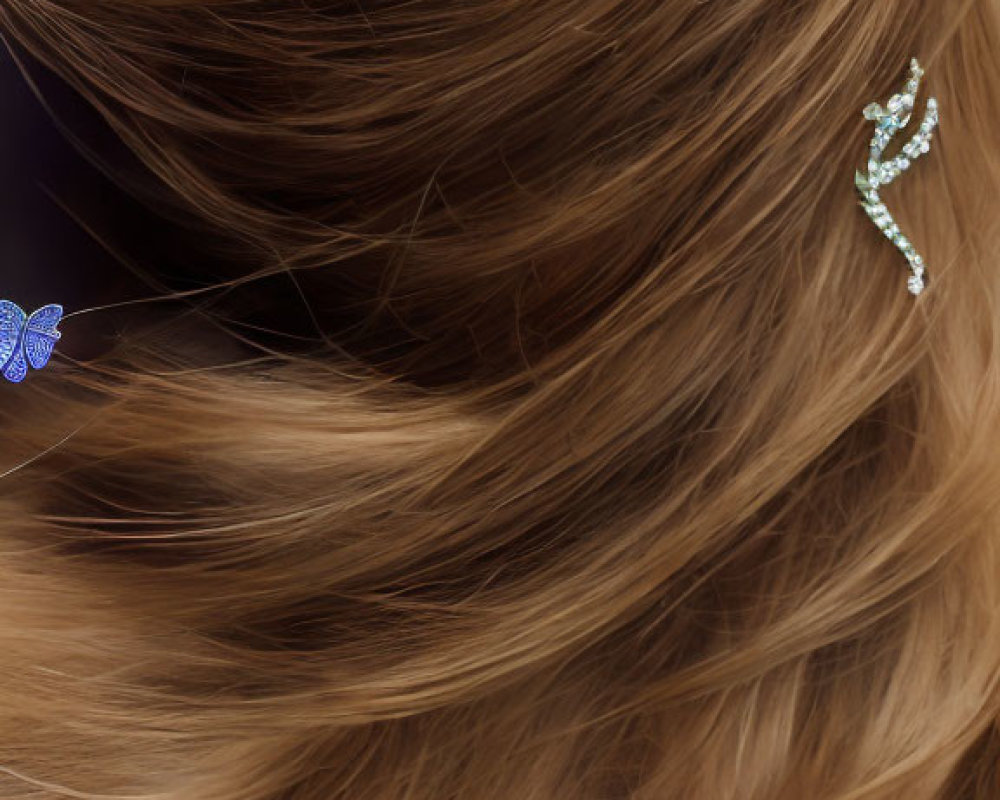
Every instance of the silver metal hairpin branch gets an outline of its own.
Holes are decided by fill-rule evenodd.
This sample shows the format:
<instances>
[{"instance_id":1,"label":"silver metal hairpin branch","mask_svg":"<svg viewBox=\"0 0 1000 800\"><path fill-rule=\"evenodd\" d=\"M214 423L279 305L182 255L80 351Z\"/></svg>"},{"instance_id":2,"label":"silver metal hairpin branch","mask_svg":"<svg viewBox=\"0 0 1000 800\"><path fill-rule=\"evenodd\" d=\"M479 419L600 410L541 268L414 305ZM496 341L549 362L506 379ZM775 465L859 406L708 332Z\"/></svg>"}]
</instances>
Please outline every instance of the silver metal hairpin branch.
<instances>
[{"instance_id":1,"label":"silver metal hairpin branch","mask_svg":"<svg viewBox=\"0 0 1000 800\"><path fill-rule=\"evenodd\" d=\"M863 111L865 118L877 124L870 146L867 175L858 170L854 182L862 197L862 207L886 237L891 240L907 259L911 273L906 284L912 295L919 295L926 286L926 265L909 240L901 231L879 196L879 187L888 185L909 168L920 156L929 152L934 131L938 124L938 105L936 99L928 98L926 112L918 132L902 147L901 152L893 158L884 161L884 153L889 144L910 121L923 71L915 57L910 64L910 75L903 92L892 96L884 108L879 103L871 103Z\"/></svg>"}]
</instances>

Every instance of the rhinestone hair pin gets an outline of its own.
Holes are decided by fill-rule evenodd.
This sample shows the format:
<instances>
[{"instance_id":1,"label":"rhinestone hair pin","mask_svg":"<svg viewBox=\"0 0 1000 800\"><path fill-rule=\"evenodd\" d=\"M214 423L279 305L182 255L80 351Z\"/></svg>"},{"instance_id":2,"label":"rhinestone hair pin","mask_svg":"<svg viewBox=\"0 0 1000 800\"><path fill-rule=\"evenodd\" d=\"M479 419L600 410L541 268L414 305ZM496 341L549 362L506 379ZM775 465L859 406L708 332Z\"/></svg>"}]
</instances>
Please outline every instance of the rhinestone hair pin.
<instances>
[{"instance_id":1,"label":"rhinestone hair pin","mask_svg":"<svg viewBox=\"0 0 1000 800\"><path fill-rule=\"evenodd\" d=\"M57 327L63 316L63 306L53 304L41 307L29 315L17 305L7 300L0 300L0 369L7 382L20 383L27 375L29 365L38 371L48 364L56 342L62 337Z\"/></svg>"},{"instance_id":2,"label":"rhinestone hair pin","mask_svg":"<svg viewBox=\"0 0 1000 800\"><path fill-rule=\"evenodd\" d=\"M909 168L916 159L930 151L931 141L938 122L938 105L936 99L928 98L926 112L918 132L902 147L901 153L886 161L883 156L889 144L910 121L916 96L924 72L915 58L910 63L910 75L903 92L892 96L884 108L878 102L869 104L863 111L865 118L877 124L871 143L866 174L858 171L854 180L862 198L861 205L874 223L896 246L907 259L910 271L907 286L912 295L919 295L926 286L926 265L907 237L903 235L879 195L880 187L888 185Z\"/></svg>"}]
</instances>

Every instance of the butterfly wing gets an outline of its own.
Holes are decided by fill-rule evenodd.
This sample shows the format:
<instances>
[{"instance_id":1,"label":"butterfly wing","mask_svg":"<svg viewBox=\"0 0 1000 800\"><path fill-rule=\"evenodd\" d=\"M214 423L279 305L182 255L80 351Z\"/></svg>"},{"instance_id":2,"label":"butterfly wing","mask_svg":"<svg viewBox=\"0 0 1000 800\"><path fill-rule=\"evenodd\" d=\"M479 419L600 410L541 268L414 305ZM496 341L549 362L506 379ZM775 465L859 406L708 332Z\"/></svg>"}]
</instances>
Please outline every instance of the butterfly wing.
<instances>
[{"instance_id":1,"label":"butterfly wing","mask_svg":"<svg viewBox=\"0 0 1000 800\"><path fill-rule=\"evenodd\" d=\"M4 369L3 374L6 379L13 383L19 383L24 380L27 373L27 365L24 354L22 349L18 347L13 358L9 362Z\"/></svg>"},{"instance_id":2,"label":"butterfly wing","mask_svg":"<svg viewBox=\"0 0 1000 800\"><path fill-rule=\"evenodd\" d=\"M34 369L42 369L49 361L57 339L50 335L29 329L25 331L23 343L23 351L28 361Z\"/></svg>"},{"instance_id":3,"label":"butterfly wing","mask_svg":"<svg viewBox=\"0 0 1000 800\"><path fill-rule=\"evenodd\" d=\"M56 304L51 304L39 308L31 314L27 321L27 328L52 335L58 338L58 333L56 329L63 315L63 306Z\"/></svg>"},{"instance_id":4,"label":"butterfly wing","mask_svg":"<svg viewBox=\"0 0 1000 800\"><path fill-rule=\"evenodd\" d=\"M60 338L60 334L56 328L62 317L63 309L60 305L53 304L39 308L28 317L24 337L24 352L28 361L34 369L41 369L49 362L56 341Z\"/></svg>"},{"instance_id":5,"label":"butterfly wing","mask_svg":"<svg viewBox=\"0 0 1000 800\"><path fill-rule=\"evenodd\" d=\"M18 348L21 332L25 322L25 313L18 305L6 300L0 300L0 367L6 366Z\"/></svg>"}]
</instances>

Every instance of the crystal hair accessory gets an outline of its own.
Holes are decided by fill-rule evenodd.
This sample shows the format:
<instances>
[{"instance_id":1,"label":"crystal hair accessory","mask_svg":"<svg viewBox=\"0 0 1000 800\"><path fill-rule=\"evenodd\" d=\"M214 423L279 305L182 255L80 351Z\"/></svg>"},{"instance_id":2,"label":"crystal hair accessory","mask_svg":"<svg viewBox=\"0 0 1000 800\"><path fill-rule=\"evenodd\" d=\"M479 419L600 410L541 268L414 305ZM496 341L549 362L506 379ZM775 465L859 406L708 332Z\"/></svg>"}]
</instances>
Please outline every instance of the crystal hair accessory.
<instances>
[{"instance_id":1,"label":"crystal hair accessory","mask_svg":"<svg viewBox=\"0 0 1000 800\"><path fill-rule=\"evenodd\" d=\"M48 363L56 343L61 336L57 328L63 314L62 306L53 304L41 307L29 315L17 305L7 300L0 300L0 368L5 379L13 383L20 383L26 377L29 363L36 370L41 369Z\"/></svg>"},{"instance_id":2,"label":"crystal hair accessory","mask_svg":"<svg viewBox=\"0 0 1000 800\"><path fill-rule=\"evenodd\" d=\"M909 168L916 159L930 151L932 137L938 124L938 105L936 99L928 98L926 112L918 132L902 147L901 153L885 161L884 154L887 146L910 121L916 96L924 72L915 58L910 63L910 75L903 92L892 96L884 109L879 103L871 103L863 111L865 118L877 124L871 143L866 174L858 171L854 180L862 198L862 207L879 229L891 240L907 259L911 273L907 285L912 295L919 295L926 287L926 265L909 240L904 236L879 196L880 187L888 185Z\"/></svg>"}]
</instances>

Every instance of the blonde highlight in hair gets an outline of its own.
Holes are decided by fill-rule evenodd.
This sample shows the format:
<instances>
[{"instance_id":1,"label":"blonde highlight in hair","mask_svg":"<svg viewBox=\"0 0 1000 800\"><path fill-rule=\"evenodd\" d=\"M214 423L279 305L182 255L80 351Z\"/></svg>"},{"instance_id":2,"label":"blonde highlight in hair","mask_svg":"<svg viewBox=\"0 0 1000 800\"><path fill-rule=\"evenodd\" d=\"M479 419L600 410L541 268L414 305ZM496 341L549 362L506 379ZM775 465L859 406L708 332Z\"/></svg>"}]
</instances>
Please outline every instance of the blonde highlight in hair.
<instances>
[{"instance_id":1,"label":"blonde highlight in hair","mask_svg":"<svg viewBox=\"0 0 1000 800\"><path fill-rule=\"evenodd\" d=\"M1000 349L999 193L1000 11L995 2L732 0L373 2L3 0L0 29L22 59L37 58L85 96L157 180L156 207L205 235L202 282L234 301L214 304L200 288L189 313L87 365L63 364L4 397L0 562L0 796L155 800L816 800L996 798L1000 658ZM907 294L901 258L859 210L851 183L869 136L862 106L895 90L912 55L920 58L943 119L934 152L886 196L932 268L932 286L917 302ZM294 281L317 346L282 348L240 327L248 308L285 313L268 288L274 278ZM253 349L253 357L229 357L228 336ZM193 315L214 333L203 340L188 326Z\"/></svg>"}]
</instances>

